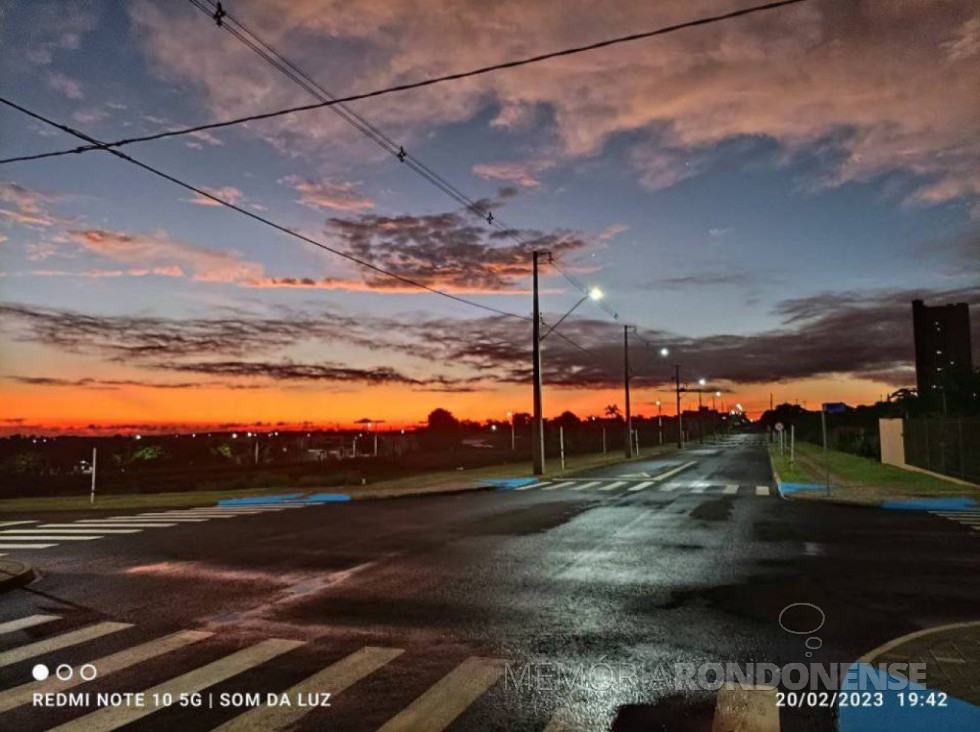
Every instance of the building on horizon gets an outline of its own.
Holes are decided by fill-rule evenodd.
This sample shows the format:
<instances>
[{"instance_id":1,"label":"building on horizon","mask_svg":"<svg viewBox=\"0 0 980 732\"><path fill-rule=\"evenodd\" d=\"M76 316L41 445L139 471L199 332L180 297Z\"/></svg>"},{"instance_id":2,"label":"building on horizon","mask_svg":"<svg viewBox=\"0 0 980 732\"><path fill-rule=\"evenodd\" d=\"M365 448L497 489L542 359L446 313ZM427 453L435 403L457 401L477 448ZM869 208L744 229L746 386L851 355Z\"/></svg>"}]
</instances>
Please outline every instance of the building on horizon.
<instances>
[{"instance_id":1,"label":"building on horizon","mask_svg":"<svg viewBox=\"0 0 980 732\"><path fill-rule=\"evenodd\" d=\"M912 301L915 355L916 380L919 397L928 398L958 373L968 373L972 371L972 354L969 309L967 303L960 303L929 306L919 299Z\"/></svg>"}]
</instances>

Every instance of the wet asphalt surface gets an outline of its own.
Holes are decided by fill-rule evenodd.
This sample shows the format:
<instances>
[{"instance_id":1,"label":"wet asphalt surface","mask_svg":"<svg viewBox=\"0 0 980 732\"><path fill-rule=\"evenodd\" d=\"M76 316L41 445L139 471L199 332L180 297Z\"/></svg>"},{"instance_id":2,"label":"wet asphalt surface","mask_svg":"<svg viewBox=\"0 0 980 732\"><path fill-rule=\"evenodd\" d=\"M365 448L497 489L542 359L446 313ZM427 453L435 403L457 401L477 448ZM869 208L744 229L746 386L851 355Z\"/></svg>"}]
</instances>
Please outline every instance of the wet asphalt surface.
<instances>
[{"instance_id":1,"label":"wet asphalt surface","mask_svg":"<svg viewBox=\"0 0 980 732\"><path fill-rule=\"evenodd\" d=\"M367 645L405 651L296 723L296 729L375 730L470 657L506 659L510 671L463 709L447 729L541 730L548 729L711 729L716 694L712 691L673 691L674 663L849 662L894 637L925 627L976 619L979 597L977 536L958 524L925 514L787 501L754 493L751 487L773 485L765 450L754 436L736 436L720 446L696 446L665 458L590 471L582 477L640 480L693 460L696 464L670 479L682 485L742 485L737 495L686 490L556 490L496 491L329 505L207 521L10 554L36 565L43 578L26 588L0 595L0 623L40 612L60 619L0 637L0 651L107 620L130 623L133 627L36 658L0 667L0 690L29 682L33 663L79 665L171 632L195 628L213 633L208 639L78 687L90 692L143 690L270 637L303 641L297 648L208 688L210 692L282 691ZM204 731L235 717L243 708L173 708L144 717L128 729ZM27 705L0 714L0 729L47 730L87 711ZM812 635L788 633L777 621L782 610L793 603L812 603L826 616L823 626ZM782 729L834 729L832 711L782 709ZM70 523L80 514L0 515L0 519ZM784 618L793 627L814 627L820 618L799 606ZM819 638L819 647L807 658L806 637ZM612 669L616 683L607 683L603 663Z\"/></svg>"}]
</instances>

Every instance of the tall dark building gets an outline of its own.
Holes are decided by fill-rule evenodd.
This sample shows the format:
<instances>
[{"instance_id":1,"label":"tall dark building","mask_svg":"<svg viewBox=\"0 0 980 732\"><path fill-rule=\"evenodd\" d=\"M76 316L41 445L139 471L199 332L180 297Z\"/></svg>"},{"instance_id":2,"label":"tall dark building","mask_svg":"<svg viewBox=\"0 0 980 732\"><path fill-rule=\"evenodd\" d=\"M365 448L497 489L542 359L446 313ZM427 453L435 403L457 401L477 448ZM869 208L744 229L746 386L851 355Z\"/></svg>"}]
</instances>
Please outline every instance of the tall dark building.
<instances>
[{"instance_id":1,"label":"tall dark building","mask_svg":"<svg viewBox=\"0 0 980 732\"><path fill-rule=\"evenodd\" d=\"M921 299L912 301L917 386L919 395L927 398L941 385L957 374L968 373L972 370L971 335L968 304L961 303L933 306L926 306Z\"/></svg>"}]
</instances>

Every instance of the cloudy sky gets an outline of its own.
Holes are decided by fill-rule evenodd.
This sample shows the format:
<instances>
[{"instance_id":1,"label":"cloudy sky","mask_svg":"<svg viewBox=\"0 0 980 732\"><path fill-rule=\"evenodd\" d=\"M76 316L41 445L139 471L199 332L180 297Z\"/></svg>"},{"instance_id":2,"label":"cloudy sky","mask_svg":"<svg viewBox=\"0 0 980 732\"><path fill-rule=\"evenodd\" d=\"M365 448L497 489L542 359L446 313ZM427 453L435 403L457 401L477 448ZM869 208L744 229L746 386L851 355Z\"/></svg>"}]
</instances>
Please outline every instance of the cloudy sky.
<instances>
[{"instance_id":1,"label":"cloudy sky","mask_svg":"<svg viewBox=\"0 0 980 732\"><path fill-rule=\"evenodd\" d=\"M439 405L471 419L530 409L530 251L547 248L570 279L605 291L604 308L583 303L558 331L545 342L546 412L596 413L621 400L622 323L638 326L633 355L640 412L652 413L672 370L647 344L669 346L687 378L704 377L755 414L770 400L868 402L913 381L910 300L980 302L980 12L972 0L812 0L800 4L576 56L353 103L350 108L495 217L491 227L327 108L125 148L128 154L294 231L399 276L518 317L503 316L421 290L262 225L100 151L0 166L0 418L5 429L304 422L345 423L364 417L411 425ZM14 2L5 4L0 51L3 96L101 140L118 139L310 103L312 98L187 1ZM336 96L358 93L746 7L751 3L706 0L647 3L590 0L420 3L412 0L232 0L227 10ZM79 141L6 108L0 111L0 158L75 146ZM570 280L548 267L542 278L545 319L553 323L582 297Z\"/></svg>"}]
</instances>

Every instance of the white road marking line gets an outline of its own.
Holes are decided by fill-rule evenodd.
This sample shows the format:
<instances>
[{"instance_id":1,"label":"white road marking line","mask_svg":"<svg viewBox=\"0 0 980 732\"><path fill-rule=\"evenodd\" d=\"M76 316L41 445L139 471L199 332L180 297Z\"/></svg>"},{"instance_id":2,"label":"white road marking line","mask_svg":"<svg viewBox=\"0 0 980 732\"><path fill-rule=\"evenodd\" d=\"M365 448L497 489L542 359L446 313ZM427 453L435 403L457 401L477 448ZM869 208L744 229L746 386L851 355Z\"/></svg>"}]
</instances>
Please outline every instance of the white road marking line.
<instances>
[{"instance_id":1,"label":"white road marking line","mask_svg":"<svg viewBox=\"0 0 980 732\"><path fill-rule=\"evenodd\" d=\"M739 684L727 684L717 691L715 710L712 725L712 732L779 732L780 728L779 710L776 698L776 687L754 687L744 688Z\"/></svg>"},{"instance_id":2,"label":"white road marking line","mask_svg":"<svg viewBox=\"0 0 980 732\"><path fill-rule=\"evenodd\" d=\"M7 540L48 541L82 541L95 540L103 537L90 531L83 535L54 535L48 534L40 535L16 533L17 534L7 534L7 532L0 532L4 536L0 536L0 539Z\"/></svg>"},{"instance_id":3,"label":"white road marking line","mask_svg":"<svg viewBox=\"0 0 980 732\"><path fill-rule=\"evenodd\" d=\"M96 527L86 526L80 526L77 524L44 524L33 529L24 531L46 530L49 532L56 529L59 533L63 531L83 533L92 533L97 530L100 533L140 533L140 529L128 529L106 528L100 525Z\"/></svg>"},{"instance_id":4,"label":"white road marking line","mask_svg":"<svg viewBox=\"0 0 980 732\"><path fill-rule=\"evenodd\" d=\"M599 490L604 491L609 491L627 484L625 481L617 481L610 484L602 486Z\"/></svg>"},{"instance_id":5,"label":"white road marking line","mask_svg":"<svg viewBox=\"0 0 980 732\"><path fill-rule=\"evenodd\" d=\"M654 481L644 481L628 488L628 492L636 492L644 489L653 484Z\"/></svg>"},{"instance_id":6,"label":"white road marking line","mask_svg":"<svg viewBox=\"0 0 980 732\"><path fill-rule=\"evenodd\" d=\"M35 642L17 647L0 653L0 668L28 659L75 645L87 642L109 634L133 627L130 623L104 622Z\"/></svg>"},{"instance_id":7,"label":"white road marking line","mask_svg":"<svg viewBox=\"0 0 980 732\"><path fill-rule=\"evenodd\" d=\"M16 533L21 535L52 533L53 530L60 534L93 534L93 528L80 528L76 525L70 524L68 525L47 525L32 529L26 529L16 530ZM140 529L106 529L100 526L97 530L99 534L122 534L139 533ZM8 533L4 531L0 535Z\"/></svg>"},{"instance_id":8,"label":"white road marking line","mask_svg":"<svg viewBox=\"0 0 980 732\"><path fill-rule=\"evenodd\" d=\"M331 693L331 699L358 681L384 666L403 653L403 649L365 647L318 672L283 692L292 701L309 693ZM313 710L312 707L261 706L239 715L216 728L215 732L262 732L289 728Z\"/></svg>"},{"instance_id":9,"label":"white road marking line","mask_svg":"<svg viewBox=\"0 0 980 732\"><path fill-rule=\"evenodd\" d=\"M5 543L0 545L0 549L11 550L19 550L44 549L56 546L58 544L9 544Z\"/></svg>"},{"instance_id":10,"label":"white road marking line","mask_svg":"<svg viewBox=\"0 0 980 732\"><path fill-rule=\"evenodd\" d=\"M739 486L737 485L726 485L722 493L729 495L733 495L737 494Z\"/></svg>"},{"instance_id":11,"label":"white road marking line","mask_svg":"<svg viewBox=\"0 0 980 732\"><path fill-rule=\"evenodd\" d=\"M91 526L93 531L103 528L155 528L170 527L178 525L174 523L152 522L154 523L142 522L138 523L117 521L119 522L106 522L99 524L88 523L84 526Z\"/></svg>"},{"instance_id":12,"label":"white road marking line","mask_svg":"<svg viewBox=\"0 0 980 732\"><path fill-rule=\"evenodd\" d=\"M378 732L440 732L448 726L466 709L493 685L503 673L505 661L471 656L437 682L402 711L379 728Z\"/></svg>"},{"instance_id":13,"label":"white road marking line","mask_svg":"<svg viewBox=\"0 0 980 732\"><path fill-rule=\"evenodd\" d=\"M682 487L682 484L668 483L658 487L658 490L664 492L669 492L674 491Z\"/></svg>"},{"instance_id":14,"label":"white road marking line","mask_svg":"<svg viewBox=\"0 0 980 732\"><path fill-rule=\"evenodd\" d=\"M60 619L60 616L55 615L35 614L15 620L0 623L0 635L14 632L19 630L36 626L48 622Z\"/></svg>"},{"instance_id":15,"label":"white road marking line","mask_svg":"<svg viewBox=\"0 0 980 732\"><path fill-rule=\"evenodd\" d=\"M968 511L951 512L941 511L930 511L931 514L948 518L971 517L980 518L980 512Z\"/></svg>"},{"instance_id":16,"label":"white road marking line","mask_svg":"<svg viewBox=\"0 0 980 732\"><path fill-rule=\"evenodd\" d=\"M770 492L769 486L756 486L755 492L757 496L769 496Z\"/></svg>"},{"instance_id":17,"label":"white road marking line","mask_svg":"<svg viewBox=\"0 0 980 732\"><path fill-rule=\"evenodd\" d=\"M35 520L24 520L22 521L12 521L0 522L0 527L4 527L11 526L29 524L35 524L39 522Z\"/></svg>"},{"instance_id":18,"label":"white road marking line","mask_svg":"<svg viewBox=\"0 0 980 732\"><path fill-rule=\"evenodd\" d=\"M206 522L208 518L188 518L166 517L141 517L112 517L108 519L93 519L79 520L77 523L89 524L132 520L145 521L168 521L182 523L197 523Z\"/></svg>"},{"instance_id":19,"label":"white road marking line","mask_svg":"<svg viewBox=\"0 0 980 732\"><path fill-rule=\"evenodd\" d=\"M567 485L567 481L560 482L551 482L547 484L537 484L540 486L545 486L540 489L546 491L554 490L565 485Z\"/></svg>"},{"instance_id":20,"label":"white road marking line","mask_svg":"<svg viewBox=\"0 0 980 732\"><path fill-rule=\"evenodd\" d=\"M577 484L570 483L572 491L579 491L588 489L596 486L601 484L601 481L588 481Z\"/></svg>"},{"instance_id":21,"label":"white road marking line","mask_svg":"<svg viewBox=\"0 0 980 732\"><path fill-rule=\"evenodd\" d=\"M550 480L545 482L538 482L517 487L516 490L520 491L533 489L540 488L551 485Z\"/></svg>"},{"instance_id":22,"label":"white road marking line","mask_svg":"<svg viewBox=\"0 0 980 732\"><path fill-rule=\"evenodd\" d=\"M301 646L304 642L278 639L269 639L236 652L189 672L171 679L145 691L146 698L151 699L154 695L171 694L177 699L181 693L189 694L195 693L255 667L275 657ZM135 707L106 707L68 722L54 729L64 732L110 732L165 708L151 706Z\"/></svg>"},{"instance_id":23,"label":"white road marking line","mask_svg":"<svg viewBox=\"0 0 980 732\"><path fill-rule=\"evenodd\" d=\"M193 630L179 632L128 648L113 654L87 662L96 667L99 678L128 668L136 664L179 649L209 637L213 633ZM34 681L0 692L0 713L30 703L34 693L58 693L86 682L77 672L70 680L61 680L52 675L44 682Z\"/></svg>"},{"instance_id":24,"label":"white road marking line","mask_svg":"<svg viewBox=\"0 0 980 732\"><path fill-rule=\"evenodd\" d=\"M692 493L704 493L710 485L703 483L696 483L692 485L691 490Z\"/></svg>"},{"instance_id":25,"label":"white road marking line","mask_svg":"<svg viewBox=\"0 0 980 732\"><path fill-rule=\"evenodd\" d=\"M653 480L656 482L661 482L674 475L692 466L697 464L697 461L689 461L670 471L657 475Z\"/></svg>"}]
</instances>

